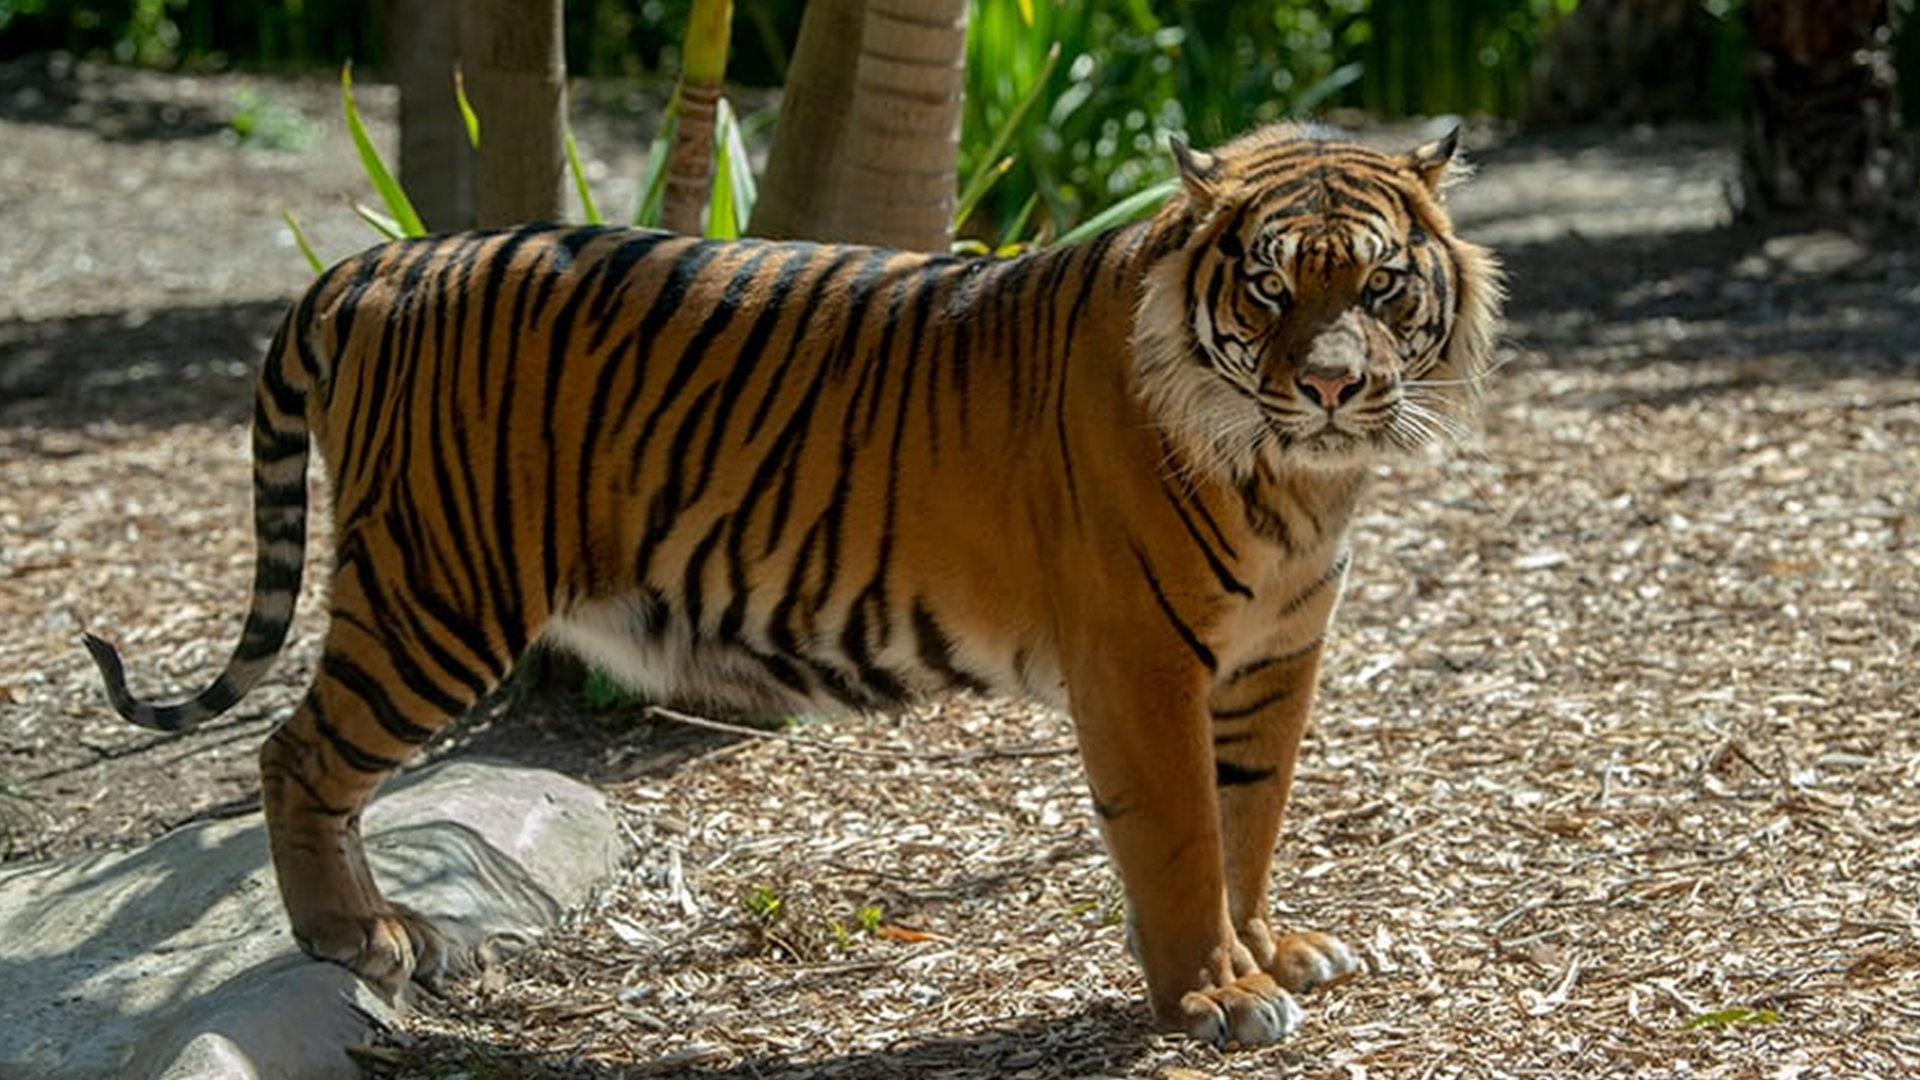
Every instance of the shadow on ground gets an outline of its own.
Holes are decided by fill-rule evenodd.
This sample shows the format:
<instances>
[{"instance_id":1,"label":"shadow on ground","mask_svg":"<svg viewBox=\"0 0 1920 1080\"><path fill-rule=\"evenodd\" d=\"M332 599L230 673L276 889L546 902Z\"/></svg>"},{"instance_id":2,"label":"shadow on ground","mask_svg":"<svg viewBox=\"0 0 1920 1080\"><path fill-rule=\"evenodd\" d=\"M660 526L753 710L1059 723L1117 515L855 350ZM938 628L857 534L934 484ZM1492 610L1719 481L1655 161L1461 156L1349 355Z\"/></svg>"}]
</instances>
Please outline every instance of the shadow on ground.
<instances>
[{"instance_id":1,"label":"shadow on ground","mask_svg":"<svg viewBox=\"0 0 1920 1080\"><path fill-rule=\"evenodd\" d=\"M629 1077L672 1077L676 1080L811 1080L829 1076L841 1080L899 1080L904 1077L937 1076L957 1080L997 1078L1012 1075L1045 1076L1133 1075L1155 1040L1143 1004L1103 1002L1074 1014L1033 1017L951 1037L904 1041L885 1050L838 1055L822 1050L792 1054L771 1052L730 1059L717 1048L696 1044L655 1061L614 1064L579 1055L526 1049L525 1045L434 1036L403 1050L384 1048L360 1059L374 1079L415 1075L409 1070L422 1061L466 1068L471 1074L512 1076L522 1080L612 1080Z\"/></svg>"},{"instance_id":2,"label":"shadow on ground","mask_svg":"<svg viewBox=\"0 0 1920 1080\"><path fill-rule=\"evenodd\" d=\"M227 417L238 422L250 413L252 370L285 307L276 301L181 306L155 310L135 309L42 320L0 320L0 427L78 427L110 418L121 423L161 427Z\"/></svg>"}]
</instances>

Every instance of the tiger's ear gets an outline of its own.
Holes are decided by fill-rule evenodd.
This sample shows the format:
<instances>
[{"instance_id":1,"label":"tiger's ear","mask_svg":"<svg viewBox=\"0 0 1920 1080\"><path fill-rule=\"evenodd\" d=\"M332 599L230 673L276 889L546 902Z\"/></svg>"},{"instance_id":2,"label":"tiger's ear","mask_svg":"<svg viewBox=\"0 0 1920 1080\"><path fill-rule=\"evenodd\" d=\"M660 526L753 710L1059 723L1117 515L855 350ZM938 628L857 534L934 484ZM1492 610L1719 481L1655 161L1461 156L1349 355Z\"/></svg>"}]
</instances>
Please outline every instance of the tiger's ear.
<instances>
[{"instance_id":1,"label":"tiger's ear","mask_svg":"<svg viewBox=\"0 0 1920 1080\"><path fill-rule=\"evenodd\" d=\"M1438 193L1446 180L1458 147L1459 127L1455 126L1440 138L1419 146L1405 157L1406 166L1417 174L1430 192Z\"/></svg>"},{"instance_id":2,"label":"tiger's ear","mask_svg":"<svg viewBox=\"0 0 1920 1080\"><path fill-rule=\"evenodd\" d=\"M1182 184L1192 204L1196 218L1204 218L1212 208L1218 196L1218 160L1213 154L1194 150L1179 136L1170 136L1169 144Z\"/></svg>"}]
</instances>

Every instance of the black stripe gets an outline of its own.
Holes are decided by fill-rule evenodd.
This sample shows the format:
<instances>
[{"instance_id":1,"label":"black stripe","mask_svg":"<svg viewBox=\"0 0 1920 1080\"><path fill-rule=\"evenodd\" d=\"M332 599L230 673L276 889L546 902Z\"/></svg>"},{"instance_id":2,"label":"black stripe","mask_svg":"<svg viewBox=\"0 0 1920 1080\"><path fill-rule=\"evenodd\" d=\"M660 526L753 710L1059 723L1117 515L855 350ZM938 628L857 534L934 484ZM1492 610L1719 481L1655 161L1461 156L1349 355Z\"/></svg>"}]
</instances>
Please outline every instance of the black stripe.
<instances>
[{"instance_id":1,"label":"black stripe","mask_svg":"<svg viewBox=\"0 0 1920 1080\"><path fill-rule=\"evenodd\" d=\"M369 576L367 586L374 604L390 618L403 622L414 645L427 653L444 674L462 684L470 696L468 703L454 702L448 712L458 714L491 689L507 665L493 650L484 619L472 617L470 605L464 612L439 591L429 587L434 571L429 558L429 537L447 517L439 515L431 525L417 522L417 508L409 508L409 539L396 545L401 554L408 596L401 601L391 597L381 585L387 578ZM448 637L462 646L473 660L490 666L481 671L454 653L444 642ZM423 616L433 621L431 627L422 621Z\"/></svg>"},{"instance_id":2,"label":"black stripe","mask_svg":"<svg viewBox=\"0 0 1920 1080\"><path fill-rule=\"evenodd\" d=\"M709 385L702 390L687 407L675 432L664 462L666 474L656 485L647 509L646 526L640 545L643 553L652 552L665 539L686 504L681 495L684 484L681 464L689 454L689 447L714 400L716 387Z\"/></svg>"},{"instance_id":3,"label":"black stripe","mask_svg":"<svg viewBox=\"0 0 1920 1080\"><path fill-rule=\"evenodd\" d=\"M480 339L469 353L477 363L469 381L479 388L479 413L474 422L491 422L493 439L491 529L491 542L487 544L489 586L494 595L494 614L502 630L509 657L525 651L524 608L513 538L517 535L518 523L513 497L514 444L510 436L519 373L524 365L508 362L516 351L517 316L503 323L501 316L502 295L510 269L520 247L539 235L539 230L518 230L497 236L498 244L482 257L490 270L481 292ZM488 402L494 385L491 370L497 357L501 360L498 404Z\"/></svg>"},{"instance_id":4,"label":"black stripe","mask_svg":"<svg viewBox=\"0 0 1920 1080\"><path fill-rule=\"evenodd\" d=\"M909 697L905 683L900 676L876 663L870 643L875 637L884 643L890 635L887 616L888 609L883 596L876 586L863 592L854 602L841 636L842 650L857 674L867 698L875 703L891 707L906 703Z\"/></svg>"},{"instance_id":5,"label":"black stripe","mask_svg":"<svg viewBox=\"0 0 1920 1080\"><path fill-rule=\"evenodd\" d=\"M1350 549L1344 549L1337 554L1326 571L1297 596L1282 606L1277 617L1283 617L1293 614L1303 607L1316 596L1342 580L1352 559Z\"/></svg>"},{"instance_id":6,"label":"black stripe","mask_svg":"<svg viewBox=\"0 0 1920 1080\"><path fill-rule=\"evenodd\" d=\"M332 680L365 703L373 719L386 733L398 741L417 746L428 742L436 729L420 726L405 718L384 686L363 668L334 649L323 654L320 674Z\"/></svg>"},{"instance_id":7,"label":"black stripe","mask_svg":"<svg viewBox=\"0 0 1920 1080\"><path fill-rule=\"evenodd\" d=\"M1201 552L1206 562L1222 589L1227 593L1247 598L1252 598L1252 590L1237 578L1201 532L1199 527L1187 511L1188 504L1181 494L1168 488L1163 477L1161 484L1162 492L1195 545ZM1201 515L1208 525L1213 525L1202 506L1199 510ZM1219 535L1216 527L1214 535Z\"/></svg>"},{"instance_id":8,"label":"black stripe","mask_svg":"<svg viewBox=\"0 0 1920 1080\"><path fill-rule=\"evenodd\" d=\"M334 725L322 706L318 694L310 695L307 705L317 731L349 767L364 773L385 774L398 767L402 762L374 754L356 745ZM317 793L311 788L307 789L315 796L318 803Z\"/></svg>"},{"instance_id":9,"label":"black stripe","mask_svg":"<svg viewBox=\"0 0 1920 1080\"><path fill-rule=\"evenodd\" d=\"M926 605L922 598L916 597L910 607L910 619L918 658L926 668L945 679L949 684L979 693L989 692L990 688L983 680L959 669L955 663L952 638L939 624L935 615Z\"/></svg>"},{"instance_id":10,"label":"black stripe","mask_svg":"<svg viewBox=\"0 0 1920 1080\"><path fill-rule=\"evenodd\" d=\"M1250 701L1231 707L1222 707L1216 706L1209 708L1214 722L1229 722L1248 718L1282 702L1294 694L1298 687L1289 683L1265 692Z\"/></svg>"},{"instance_id":11,"label":"black stripe","mask_svg":"<svg viewBox=\"0 0 1920 1080\"><path fill-rule=\"evenodd\" d=\"M1264 782L1272 778L1277 773L1274 767L1246 767L1219 760L1216 764L1216 787L1244 786Z\"/></svg>"},{"instance_id":12,"label":"black stripe","mask_svg":"<svg viewBox=\"0 0 1920 1080\"><path fill-rule=\"evenodd\" d=\"M469 387L462 381L467 308L474 269L481 265L479 243L469 237L445 252L434 283L433 300L434 333L422 379L430 384L434 407L427 410L427 466L434 478L439 527L426 531L422 550L407 549L409 562L424 561L428 545L449 576L449 589L467 597L470 607L481 607L483 594L494 612L506 612L505 573L489 555L495 547L484 539L483 505L470 437L476 424L468 402L486 397L484 387ZM477 657L491 660L501 670L508 660L498 655L474 618L448 621L443 613L437 616L458 632ZM421 569L409 569L409 580L429 581Z\"/></svg>"},{"instance_id":13,"label":"black stripe","mask_svg":"<svg viewBox=\"0 0 1920 1080\"><path fill-rule=\"evenodd\" d=\"M309 778L295 769L263 768L262 773L263 784L272 779L298 787L305 793L312 808L321 815L339 818L350 818L360 811L359 805L338 806L327 802L320 791ZM317 727L321 714L316 695L309 694L304 705L315 717ZM289 739L286 727L282 727L273 737L283 739Z\"/></svg>"},{"instance_id":14,"label":"black stripe","mask_svg":"<svg viewBox=\"0 0 1920 1080\"><path fill-rule=\"evenodd\" d=\"M807 251L789 246L769 247L766 253L782 260L769 283L757 256L741 269L729 287L729 302L744 308L747 302L746 290L757 284L766 284L766 294L757 301L754 320L739 346L732 351L730 365L721 387L703 451L698 457L697 475L691 490L685 497L684 504L691 505L705 494L719 468L734 410L745 399L747 387L785 311L793 289L810 260ZM693 457L676 452L672 464L677 468ZM737 300L731 295L736 282L740 290Z\"/></svg>"},{"instance_id":15,"label":"black stripe","mask_svg":"<svg viewBox=\"0 0 1920 1080\"><path fill-rule=\"evenodd\" d=\"M833 359L819 357L814 320L830 307L824 301L838 290L840 275L846 268L868 257L866 248L808 248L809 259L821 269L810 285L806 299L800 303L795 324L786 334L787 350L772 368L772 379L764 391L742 439L743 444L752 442L764 427L774 406L782 400L785 380L796 371L811 376L812 392L816 395ZM811 366L803 366L802 360L813 360ZM827 257L823 266L819 261L821 256Z\"/></svg>"},{"instance_id":16,"label":"black stripe","mask_svg":"<svg viewBox=\"0 0 1920 1080\"><path fill-rule=\"evenodd\" d=\"M1209 672L1215 671L1217 664L1216 657L1178 613L1164 592L1158 578L1153 572L1144 554L1137 545L1129 544L1144 579L1161 611L1177 634Z\"/></svg>"},{"instance_id":17,"label":"black stripe","mask_svg":"<svg viewBox=\"0 0 1920 1080\"><path fill-rule=\"evenodd\" d=\"M1277 654L1249 662L1236 669L1220 680L1220 685L1223 689L1279 665L1303 659L1321 648L1324 640L1320 637L1316 637L1312 641L1301 647L1285 653Z\"/></svg>"},{"instance_id":18,"label":"black stripe","mask_svg":"<svg viewBox=\"0 0 1920 1080\"><path fill-rule=\"evenodd\" d=\"M704 611L704 570L718 545L727 524L724 515L701 539L690 554L685 565L681 597L689 632L697 639L705 636L702 626Z\"/></svg>"}]
</instances>

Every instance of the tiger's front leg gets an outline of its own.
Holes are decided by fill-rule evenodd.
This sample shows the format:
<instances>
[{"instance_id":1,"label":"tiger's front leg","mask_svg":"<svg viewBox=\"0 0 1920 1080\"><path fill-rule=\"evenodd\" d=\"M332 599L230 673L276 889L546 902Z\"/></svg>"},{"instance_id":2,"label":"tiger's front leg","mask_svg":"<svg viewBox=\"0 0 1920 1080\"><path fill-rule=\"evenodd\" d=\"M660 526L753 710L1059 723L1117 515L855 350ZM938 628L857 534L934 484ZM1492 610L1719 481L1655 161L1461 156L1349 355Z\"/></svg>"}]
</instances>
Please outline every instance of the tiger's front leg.
<instances>
[{"instance_id":1,"label":"tiger's front leg","mask_svg":"<svg viewBox=\"0 0 1920 1080\"><path fill-rule=\"evenodd\" d=\"M1170 651L1151 656L1117 650L1069 671L1068 684L1078 740L1108 848L1126 889L1132 946L1143 968L1156 1024L1214 1044L1266 1045L1282 1038L1296 1025L1299 1009L1238 938L1230 919L1223 878L1222 842L1204 700L1205 672Z\"/></svg>"},{"instance_id":2,"label":"tiger's front leg","mask_svg":"<svg viewBox=\"0 0 1920 1080\"><path fill-rule=\"evenodd\" d=\"M1258 966L1288 991L1300 993L1348 978L1358 970L1358 960L1343 941L1311 930L1275 935L1268 917L1268 892L1272 859L1317 684L1320 645L1260 659L1222 677L1210 696L1216 789L1222 822L1224 878L1230 917L1239 940Z\"/></svg>"}]
</instances>

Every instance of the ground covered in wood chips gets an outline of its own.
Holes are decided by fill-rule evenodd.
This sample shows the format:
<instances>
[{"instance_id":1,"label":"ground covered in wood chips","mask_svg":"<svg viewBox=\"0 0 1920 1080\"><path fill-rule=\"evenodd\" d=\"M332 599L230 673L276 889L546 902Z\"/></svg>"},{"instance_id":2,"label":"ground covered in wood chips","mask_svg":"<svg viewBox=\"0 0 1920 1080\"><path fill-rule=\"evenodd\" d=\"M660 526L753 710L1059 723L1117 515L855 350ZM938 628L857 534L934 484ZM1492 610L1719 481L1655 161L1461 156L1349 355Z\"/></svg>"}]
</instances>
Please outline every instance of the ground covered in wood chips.
<instances>
[{"instance_id":1,"label":"ground covered in wood chips","mask_svg":"<svg viewBox=\"0 0 1920 1080\"><path fill-rule=\"evenodd\" d=\"M1276 871L1279 921L1343 934L1367 962L1364 977L1309 997L1306 1025L1280 1048L1223 1052L1152 1034L1064 718L1031 708L954 700L903 717L816 723L750 738L536 697L472 722L446 749L560 764L599 780L618 801L633 847L619 880L561 931L429 1002L364 1058L381 1077L1340 1077L1560 1077L1893 1078L1920 1074L1920 256L1908 233L1757 232L1729 225L1722 192L1734 165L1724 133L1672 131L1482 138L1481 177L1455 196L1462 231L1501 250L1513 272L1512 330L1477 443L1385 469L1354 538L1358 556ZM354 225L320 221L356 180L324 84L164 79L22 61L0 75L0 620L0 779L31 799L0 798L13 859L137 841L190 817L251 804L253 747L311 669L318 625L306 617L279 672L228 718L185 740L156 740L112 720L74 637L85 624L121 640L140 688L198 686L236 634L250 563L244 456L248 368L304 271L270 218L282 203L300 208L337 255L359 241ZM225 121L245 101L285 107L311 127L311 142L288 150L237 142Z\"/></svg>"}]
</instances>

